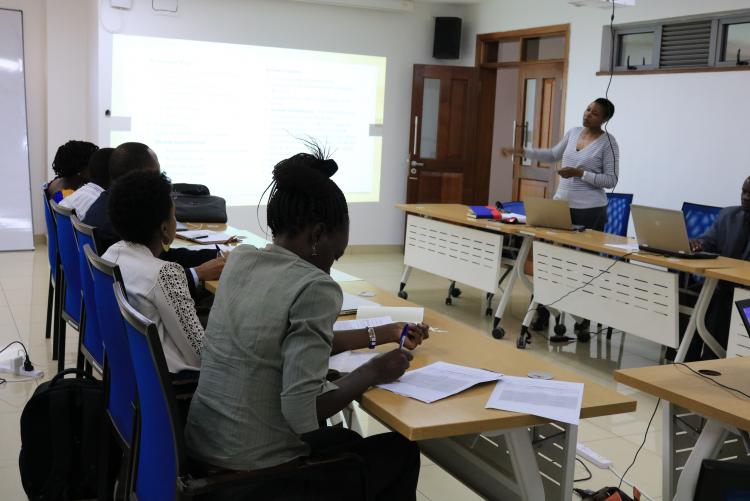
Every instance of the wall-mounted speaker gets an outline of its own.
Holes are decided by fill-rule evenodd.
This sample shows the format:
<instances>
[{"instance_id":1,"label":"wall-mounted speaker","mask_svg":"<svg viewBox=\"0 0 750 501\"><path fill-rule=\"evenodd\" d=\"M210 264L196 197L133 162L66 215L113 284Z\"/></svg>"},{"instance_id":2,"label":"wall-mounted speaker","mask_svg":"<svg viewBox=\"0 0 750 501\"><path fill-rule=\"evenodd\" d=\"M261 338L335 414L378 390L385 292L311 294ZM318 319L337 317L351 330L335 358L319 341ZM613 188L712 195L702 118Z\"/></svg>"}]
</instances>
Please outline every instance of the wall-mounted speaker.
<instances>
[{"instance_id":1,"label":"wall-mounted speaker","mask_svg":"<svg viewBox=\"0 0 750 501\"><path fill-rule=\"evenodd\" d=\"M433 57L437 59L460 59L460 54L461 32L462 19L457 17L435 17L435 26L433 52Z\"/></svg>"}]
</instances>

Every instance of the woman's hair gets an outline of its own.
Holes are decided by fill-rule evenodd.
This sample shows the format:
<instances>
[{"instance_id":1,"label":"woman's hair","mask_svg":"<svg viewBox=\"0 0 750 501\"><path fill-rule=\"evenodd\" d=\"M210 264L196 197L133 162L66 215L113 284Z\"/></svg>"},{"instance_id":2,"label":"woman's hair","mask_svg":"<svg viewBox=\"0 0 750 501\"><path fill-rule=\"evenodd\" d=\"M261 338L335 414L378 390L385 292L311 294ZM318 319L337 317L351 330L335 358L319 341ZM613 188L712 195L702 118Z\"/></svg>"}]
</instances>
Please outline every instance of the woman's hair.
<instances>
[{"instance_id":1,"label":"woman's hair","mask_svg":"<svg viewBox=\"0 0 750 501\"><path fill-rule=\"evenodd\" d=\"M273 170L273 180L266 191L270 190L267 208L267 224L270 228L274 237L284 234L290 236L294 236L307 227L322 222L326 232L334 232L345 228L349 222L347 202L342 191L330 178L339 168L333 159L326 158L328 153L312 141L305 141L312 153L299 153L276 164Z\"/></svg>"},{"instance_id":2,"label":"woman's hair","mask_svg":"<svg viewBox=\"0 0 750 501\"><path fill-rule=\"evenodd\" d=\"M85 141L71 140L58 148L51 167L57 176L65 178L74 176L80 173L88 166L89 158L99 148L95 144Z\"/></svg>"},{"instance_id":3,"label":"woman's hair","mask_svg":"<svg viewBox=\"0 0 750 501\"><path fill-rule=\"evenodd\" d=\"M594 102L600 105L604 112L604 120L607 121L612 118L615 112L615 107L613 103L609 100L605 98L597 98Z\"/></svg>"},{"instance_id":4,"label":"woman's hair","mask_svg":"<svg viewBox=\"0 0 750 501\"><path fill-rule=\"evenodd\" d=\"M115 229L122 239L126 241L146 245L150 244L160 225L170 217L173 203L171 195L171 181L163 174L155 171L145 170L139 170L124 175L112 183L108 204L108 211L110 219Z\"/></svg>"},{"instance_id":5,"label":"woman's hair","mask_svg":"<svg viewBox=\"0 0 750 501\"><path fill-rule=\"evenodd\" d=\"M107 147L108 148L102 148L93 153L89 159L88 168L90 181L96 184L105 190L109 188L110 181L109 164L109 160L114 150L115 149Z\"/></svg>"}]
</instances>

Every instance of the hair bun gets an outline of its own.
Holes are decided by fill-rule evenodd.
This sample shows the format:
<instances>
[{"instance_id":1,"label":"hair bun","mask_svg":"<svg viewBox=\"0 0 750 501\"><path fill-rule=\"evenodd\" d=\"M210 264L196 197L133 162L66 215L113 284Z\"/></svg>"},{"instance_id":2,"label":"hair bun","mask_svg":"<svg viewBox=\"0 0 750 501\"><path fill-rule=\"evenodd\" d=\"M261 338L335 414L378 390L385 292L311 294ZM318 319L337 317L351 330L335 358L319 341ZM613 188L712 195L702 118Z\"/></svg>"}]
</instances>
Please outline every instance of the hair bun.
<instances>
[{"instance_id":1,"label":"hair bun","mask_svg":"<svg viewBox=\"0 0 750 501\"><path fill-rule=\"evenodd\" d=\"M325 177L330 178L337 172L338 166L336 162L332 159L316 159L316 161L310 166L314 169L322 173Z\"/></svg>"}]
</instances>

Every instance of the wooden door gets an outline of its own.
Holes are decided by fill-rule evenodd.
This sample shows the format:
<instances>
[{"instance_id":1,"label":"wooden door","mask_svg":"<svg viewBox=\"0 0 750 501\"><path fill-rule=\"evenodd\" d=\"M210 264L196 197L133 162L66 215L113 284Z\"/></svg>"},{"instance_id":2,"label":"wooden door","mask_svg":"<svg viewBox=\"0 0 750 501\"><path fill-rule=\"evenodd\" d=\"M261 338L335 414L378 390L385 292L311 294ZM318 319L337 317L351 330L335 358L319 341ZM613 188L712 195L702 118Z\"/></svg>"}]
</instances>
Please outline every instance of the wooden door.
<instances>
[{"instance_id":1,"label":"wooden door","mask_svg":"<svg viewBox=\"0 0 750 501\"><path fill-rule=\"evenodd\" d=\"M478 95L478 74L476 68L426 65L414 65L408 163L407 170L407 203L472 203L475 197L473 184L476 120L476 106Z\"/></svg>"},{"instance_id":2,"label":"wooden door","mask_svg":"<svg viewBox=\"0 0 750 501\"><path fill-rule=\"evenodd\" d=\"M555 145L560 139L560 124L561 118L564 63L540 63L521 66L519 74L519 89L514 137L517 144L527 148L548 148ZM513 199L522 201L529 197L541 197L548 198L553 196L557 183L554 164L529 160L518 156L514 158L513 177Z\"/></svg>"}]
</instances>

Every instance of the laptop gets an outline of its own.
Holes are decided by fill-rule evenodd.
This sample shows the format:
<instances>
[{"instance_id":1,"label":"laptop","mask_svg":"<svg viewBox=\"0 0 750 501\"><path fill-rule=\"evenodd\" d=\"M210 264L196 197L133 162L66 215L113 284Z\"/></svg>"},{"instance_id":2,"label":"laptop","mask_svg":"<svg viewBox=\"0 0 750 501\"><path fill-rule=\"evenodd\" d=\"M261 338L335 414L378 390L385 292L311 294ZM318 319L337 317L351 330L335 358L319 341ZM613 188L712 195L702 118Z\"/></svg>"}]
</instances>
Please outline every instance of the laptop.
<instances>
[{"instance_id":1,"label":"laptop","mask_svg":"<svg viewBox=\"0 0 750 501\"><path fill-rule=\"evenodd\" d=\"M638 205L631 205L631 212L640 250L687 259L706 259L717 258L717 254L705 252L692 252L682 211L657 208Z\"/></svg>"},{"instance_id":2,"label":"laptop","mask_svg":"<svg viewBox=\"0 0 750 501\"><path fill-rule=\"evenodd\" d=\"M533 197L525 199L524 204L526 212L526 221L527 225L573 231L583 231L585 227L572 224L569 205L567 201Z\"/></svg>"},{"instance_id":3,"label":"laptop","mask_svg":"<svg viewBox=\"0 0 750 501\"><path fill-rule=\"evenodd\" d=\"M746 329L748 336L750 336L750 299L743 300L737 301L736 300L735 304L739 312L741 318Z\"/></svg>"}]
</instances>

